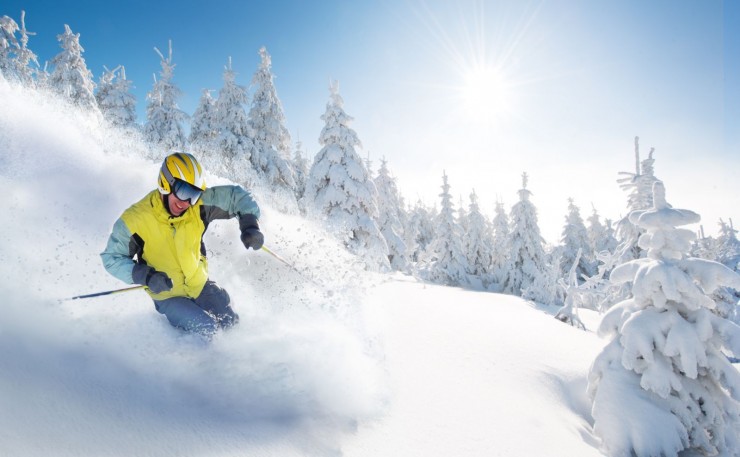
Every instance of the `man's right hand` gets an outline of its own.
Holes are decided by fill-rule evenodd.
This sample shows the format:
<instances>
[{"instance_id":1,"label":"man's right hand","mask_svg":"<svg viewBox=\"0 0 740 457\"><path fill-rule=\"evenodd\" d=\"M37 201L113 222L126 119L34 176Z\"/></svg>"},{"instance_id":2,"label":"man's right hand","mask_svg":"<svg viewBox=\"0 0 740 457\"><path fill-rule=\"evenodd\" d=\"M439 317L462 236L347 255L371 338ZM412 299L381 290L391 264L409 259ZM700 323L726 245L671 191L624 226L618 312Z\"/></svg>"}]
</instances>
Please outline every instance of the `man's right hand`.
<instances>
[{"instance_id":1,"label":"man's right hand","mask_svg":"<svg viewBox=\"0 0 740 457\"><path fill-rule=\"evenodd\" d=\"M146 286L155 294L171 290L173 286L173 282L165 273L157 271L154 269L146 265L137 263L134 267L132 274L133 279L135 283Z\"/></svg>"}]
</instances>

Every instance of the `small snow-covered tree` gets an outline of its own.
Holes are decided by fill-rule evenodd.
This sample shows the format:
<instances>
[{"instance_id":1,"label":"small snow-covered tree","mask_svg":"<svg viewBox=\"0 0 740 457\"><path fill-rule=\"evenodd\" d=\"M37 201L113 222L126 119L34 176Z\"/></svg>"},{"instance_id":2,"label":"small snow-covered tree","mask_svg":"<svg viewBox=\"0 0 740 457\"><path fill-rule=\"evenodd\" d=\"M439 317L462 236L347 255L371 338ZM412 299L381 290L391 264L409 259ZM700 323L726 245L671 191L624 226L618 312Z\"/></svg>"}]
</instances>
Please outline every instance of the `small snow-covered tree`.
<instances>
[{"instance_id":1,"label":"small snow-covered tree","mask_svg":"<svg viewBox=\"0 0 740 457\"><path fill-rule=\"evenodd\" d=\"M552 268L548 263L543 241L539 229L535 207L530 200L531 192L527 189L528 177L524 172L523 177L523 187L518 191L520 200L512 207L510 217L511 228L508 249L510 257L506 269L506 277L503 284L503 292L516 295L544 304L551 304L555 298L556 278L553 277Z\"/></svg>"},{"instance_id":2,"label":"small snow-covered tree","mask_svg":"<svg viewBox=\"0 0 740 457\"><path fill-rule=\"evenodd\" d=\"M648 158L640 162L639 145L639 137L635 137L635 173L623 172L618 173L623 176L617 180L621 188L628 193L628 211L648 209L652 206L652 184L659 180L654 176L654 161L653 157L654 147L650 150ZM628 216L624 216L617 224L617 237L619 244L616 252L619 264L643 256L642 252L637 243L641 231L630 222Z\"/></svg>"},{"instance_id":3,"label":"small snow-covered tree","mask_svg":"<svg viewBox=\"0 0 740 457\"><path fill-rule=\"evenodd\" d=\"M254 151L251 158L254 168L265 177L272 190L283 189L285 196L289 195L294 201L295 181L290 155L291 143L290 135L285 125L285 116L274 85L271 63L271 57L264 46L259 51L261 62L252 79L252 84L255 89L248 118L248 123L250 127L250 135L254 143Z\"/></svg>"},{"instance_id":4,"label":"small snow-covered tree","mask_svg":"<svg viewBox=\"0 0 740 457\"><path fill-rule=\"evenodd\" d=\"M100 79L96 96L97 102L103 116L110 124L120 128L129 129L136 129L136 111L135 107L136 101L135 97L131 92L131 82L125 78L125 67L119 66L112 70L104 67L105 71Z\"/></svg>"},{"instance_id":5,"label":"small snow-covered tree","mask_svg":"<svg viewBox=\"0 0 740 457\"><path fill-rule=\"evenodd\" d=\"M19 40L19 46L16 51L16 78L23 84L30 86L34 84L33 76L38 73L39 64L38 59L36 54L28 48L29 35L35 35L35 33L27 31L25 24L25 11L21 11L21 29L20 27L21 36ZM33 63L35 67L30 66Z\"/></svg>"},{"instance_id":6,"label":"small snow-covered tree","mask_svg":"<svg viewBox=\"0 0 740 457\"><path fill-rule=\"evenodd\" d=\"M607 225L602 224L598 212L594 206L592 214L588 219L589 224L587 230L588 237L590 248L593 253L600 253L604 252L613 253L617 246L617 241L614 235L614 231L611 227L611 221L606 220Z\"/></svg>"},{"instance_id":7,"label":"small snow-covered tree","mask_svg":"<svg viewBox=\"0 0 740 457\"><path fill-rule=\"evenodd\" d=\"M430 209L419 199L409 213L408 223L405 230L405 241L410 253L409 258L412 262L419 262L422 258L429 244L435 237L435 226L436 212L432 209Z\"/></svg>"},{"instance_id":8,"label":"small snow-covered tree","mask_svg":"<svg viewBox=\"0 0 740 457\"><path fill-rule=\"evenodd\" d=\"M3 15L0 19L0 76L8 80L15 78L15 63L13 53L19 46L18 41L15 35L19 28L17 23L11 17Z\"/></svg>"},{"instance_id":9,"label":"small snow-covered tree","mask_svg":"<svg viewBox=\"0 0 740 457\"><path fill-rule=\"evenodd\" d=\"M147 120L144 126L144 135L146 140L156 148L155 158L162 158L174 150L181 150L185 148L186 142L186 135L182 123L188 120L188 115L178 107L177 100L181 95L181 91L173 82L175 64L172 63L172 43L170 39L167 59L155 46L154 51L160 56L162 69L158 81L155 75L153 88L147 95L148 102L147 109Z\"/></svg>"},{"instance_id":10,"label":"small snow-covered tree","mask_svg":"<svg viewBox=\"0 0 740 457\"><path fill-rule=\"evenodd\" d=\"M349 251L357 255L365 261L367 267L374 270L389 270L388 248L376 222L378 216L377 201L377 190L355 147L362 145L355 131L348 126L353 119L343 109L343 100L339 93L338 82L330 83L330 99L321 118L325 123L318 141L323 147L317 154L310 170L304 198L307 207L311 212L324 220L328 227L341 237Z\"/></svg>"},{"instance_id":11,"label":"small snow-covered tree","mask_svg":"<svg viewBox=\"0 0 740 457\"><path fill-rule=\"evenodd\" d=\"M295 150L293 160L293 169L295 173L295 189L296 199L300 201L303 197L305 193L306 183L308 177L309 169L308 161L304 154L302 143L299 138L296 142Z\"/></svg>"},{"instance_id":12,"label":"small snow-covered tree","mask_svg":"<svg viewBox=\"0 0 740 457\"><path fill-rule=\"evenodd\" d=\"M595 268L591 260L592 256L592 251L587 230L581 217L579 209L575 204L573 199L569 199L568 212L565 219L565 224L562 232L561 245L559 260L559 274L561 278L569 278L574 262L578 259L578 262L574 272L576 280L580 283L584 282L584 277L592 276L595 272ZM577 255L580 250L581 255Z\"/></svg>"},{"instance_id":13,"label":"small snow-covered tree","mask_svg":"<svg viewBox=\"0 0 740 457\"><path fill-rule=\"evenodd\" d=\"M0 18L0 76L8 80L15 81L27 86L32 86L34 70L31 66L32 61L38 68L38 63L37 56L28 47L29 36L35 33L28 32L25 26L25 11L21 11L21 27L10 17L4 16ZM20 38L14 36L19 32Z\"/></svg>"},{"instance_id":14,"label":"small snow-covered tree","mask_svg":"<svg viewBox=\"0 0 740 457\"><path fill-rule=\"evenodd\" d=\"M509 224L509 220L502 202L498 201L495 207L495 215L492 224L492 234L493 238L492 245L492 261L490 269L492 276L492 282L491 289L498 292L503 290L502 286L505 280L508 275L506 269L509 263L509 249L508 251L510 233Z\"/></svg>"},{"instance_id":15,"label":"small snow-covered tree","mask_svg":"<svg viewBox=\"0 0 740 457\"><path fill-rule=\"evenodd\" d=\"M740 273L740 243L736 236L737 232L734 228L731 221L728 223L720 219L720 233L717 239L713 250L715 253L714 259L734 271ZM716 312L722 316L740 324L740 310L738 306L740 303L740 290L721 287L716 290L712 297L717 302L718 306Z\"/></svg>"},{"instance_id":16,"label":"small snow-covered tree","mask_svg":"<svg viewBox=\"0 0 740 457\"><path fill-rule=\"evenodd\" d=\"M740 289L740 276L719 263L687 256L694 233L678 227L700 221L698 214L688 210L674 209L666 202L664 184L656 181L653 188L653 206L649 209L630 212L630 221L645 231L638 242L648 257L629 261L616 267L610 277L612 282L631 284L631 296L611 308L605 315L599 328L599 334L611 340L595 360L590 371L588 391L593 402L594 431L600 436L607 454L644 456L675 455L686 449L700 455L736 455L740 445L740 373L728 360L727 355L740 356L740 327L712 312L717 305L709 296L720 284Z\"/></svg>"},{"instance_id":17,"label":"small snow-covered tree","mask_svg":"<svg viewBox=\"0 0 740 457\"><path fill-rule=\"evenodd\" d=\"M395 270L400 271L405 271L408 266L407 248L403 238L403 226L401 220L401 214L403 210L395 178L391 176L387 166L386 160L382 158L378 176L373 180L378 191L378 225L388 246L388 256L391 267Z\"/></svg>"},{"instance_id":18,"label":"small snow-covered tree","mask_svg":"<svg viewBox=\"0 0 740 457\"><path fill-rule=\"evenodd\" d=\"M213 157L205 164L214 171L237 182L253 184L256 179L256 175L250 161L254 148L254 144L249 134L248 118L245 109L248 97L246 88L236 83L236 74L233 70L230 56L224 69L223 78L224 84L219 93L216 103L216 120L215 127L218 132L216 140L216 149L219 153L220 157Z\"/></svg>"},{"instance_id":19,"label":"small snow-covered tree","mask_svg":"<svg viewBox=\"0 0 740 457\"><path fill-rule=\"evenodd\" d=\"M425 279L436 283L454 286L468 283L467 271L468 267L462 242L462 231L455 217L447 174L443 173L442 193L438 195L441 199L441 209L435 220L435 237L429 244L424 254L423 264L420 270Z\"/></svg>"},{"instance_id":20,"label":"small snow-covered tree","mask_svg":"<svg viewBox=\"0 0 740 457\"><path fill-rule=\"evenodd\" d=\"M493 260L493 238L491 225L481 212L478 202L478 197L474 189L470 195L470 202L467 214L468 227L463 236L463 247L465 252L467 264L467 273L472 285L477 288L486 288L492 283L491 272L491 268Z\"/></svg>"},{"instance_id":21,"label":"small snow-covered tree","mask_svg":"<svg viewBox=\"0 0 740 457\"><path fill-rule=\"evenodd\" d=\"M94 93L95 85L92 74L88 68L82 55L84 51L79 41L80 34L74 34L69 26L65 24L65 33L56 36L63 50L52 59L53 70L48 82L52 89L70 102L79 107L98 112L98 108Z\"/></svg>"},{"instance_id":22,"label":"small snow-covered tree","mask_svg":"<svg viewBox=\"0 0 740 457\"><path fill-rule=\"evenodd\" d=\"M215 149L215 141L218 134L218 130L216 126L216 103L211 94L211 90L207 89L203 89L198 105L191 119L191 127L189 137L190 147L193 152L197 153L201 160L207 156L212 155Z\"/></svg>"},{"instance_id":23,"label":"small snow-covered tree","mask_svg":"<svg viewBox=\"0 0 740 457\"><path fill-rule=\"evenodd\" d=\"M720 233L717 239L716 246L716 260L736 272L740 272L740 242L737 237L738 232L733 226L732 221L726 222L720 219Z\"/></svg>"}]
</instances>

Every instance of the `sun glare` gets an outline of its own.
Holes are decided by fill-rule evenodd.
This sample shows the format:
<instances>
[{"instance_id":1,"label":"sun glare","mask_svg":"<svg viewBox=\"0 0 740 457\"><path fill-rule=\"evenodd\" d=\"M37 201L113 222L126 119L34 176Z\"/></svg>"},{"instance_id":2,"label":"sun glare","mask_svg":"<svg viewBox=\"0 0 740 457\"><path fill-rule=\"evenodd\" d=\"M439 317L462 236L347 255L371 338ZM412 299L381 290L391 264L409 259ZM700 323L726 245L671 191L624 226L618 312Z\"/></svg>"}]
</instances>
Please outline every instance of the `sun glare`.
<instances>
[{"instance_id":1,"label":"sun glare","mask_svg":"<svg viewBox=\"0 0 740 457\"><path fill-rule=\"evenodd\" d=\"M490 123L507 117L511 111L511 91L508 83L501 73L491 68L473 68L465 74L463 84L461 88L461 95L464 109L466 113L473 120L486 123Z\"/></svg>"}]
</instances>

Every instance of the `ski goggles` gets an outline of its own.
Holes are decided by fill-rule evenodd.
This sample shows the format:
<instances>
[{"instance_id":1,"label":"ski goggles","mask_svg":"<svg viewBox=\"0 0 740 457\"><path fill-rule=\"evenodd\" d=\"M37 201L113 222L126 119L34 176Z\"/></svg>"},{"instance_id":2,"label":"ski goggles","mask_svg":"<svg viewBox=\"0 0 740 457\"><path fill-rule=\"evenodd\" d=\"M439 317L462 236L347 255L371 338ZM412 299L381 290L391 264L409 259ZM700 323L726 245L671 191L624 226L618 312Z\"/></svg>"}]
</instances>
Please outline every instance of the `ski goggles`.
<instances>
[{"instance_id":1,"label":"ski goggles","mask_svg":"<svg viewBox=\"0 0 740 457\"><path fill-rule=\"evenodd\" d=\"M185 202L189 201L191 205L195 205L201 196L203 191L201 189L194 186L184 181L180 180L175 180L175 183L173 187L173 192L178 200Z\"/></svg>"}]
</instances>

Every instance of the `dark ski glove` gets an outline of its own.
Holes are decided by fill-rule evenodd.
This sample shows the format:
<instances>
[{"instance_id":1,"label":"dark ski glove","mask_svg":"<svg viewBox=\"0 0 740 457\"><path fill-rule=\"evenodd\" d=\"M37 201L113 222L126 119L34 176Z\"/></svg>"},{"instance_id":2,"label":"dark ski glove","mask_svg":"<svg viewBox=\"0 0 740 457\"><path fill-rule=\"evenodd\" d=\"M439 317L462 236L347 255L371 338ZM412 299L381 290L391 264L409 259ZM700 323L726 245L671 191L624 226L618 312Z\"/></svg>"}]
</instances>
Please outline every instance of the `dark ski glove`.
<instances>
[{"instance_id":1,"label":"dark ski glove","mask_svg":"<svg viewBox=\"0 0 740 457\"><path fill-rule=\"evenodd\" d=\"M164 273L156 270L144 264L134 264L132 275L134 283L146 286L155 294L171 290L173 286L172 280Z\"/></svg>"},{"instance_id":2,"label":"dark ski glove","mask_svg":"<svg viewBox=\"0 0 740 457\"><path fill-rule=\"evenodd\" d=\"M239 221L241 232L241 240L247 249L251 248L255 250L261 249L264 243L264 236L259 229L258 220L253 214L247 214L240 217Z\"/></svg>"}]
</instances>

